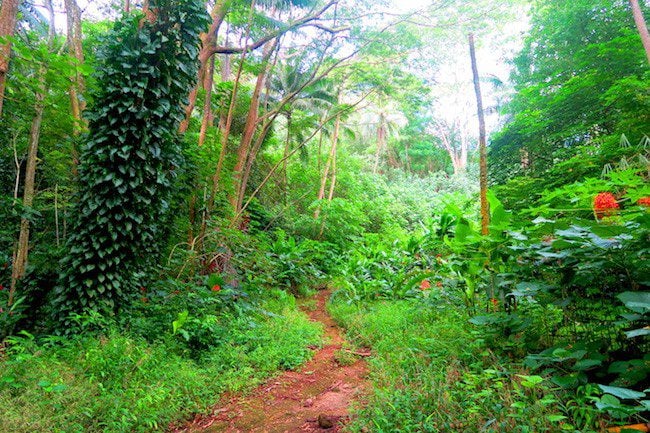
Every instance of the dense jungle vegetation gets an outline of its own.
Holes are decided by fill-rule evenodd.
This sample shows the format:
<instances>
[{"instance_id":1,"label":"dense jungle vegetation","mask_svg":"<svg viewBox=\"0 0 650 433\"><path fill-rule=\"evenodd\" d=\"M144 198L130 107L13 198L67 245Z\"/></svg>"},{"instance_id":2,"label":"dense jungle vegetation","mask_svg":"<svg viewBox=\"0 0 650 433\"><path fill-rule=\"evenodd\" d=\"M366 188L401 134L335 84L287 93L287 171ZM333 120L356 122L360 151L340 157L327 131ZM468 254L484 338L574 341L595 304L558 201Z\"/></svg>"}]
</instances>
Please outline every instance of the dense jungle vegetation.
<instances>
[{"instance_id":1,"label":"dense jungle vegetation","mask_svg":"<svg viewBox=\"0 0 650 433\"><path fill-rule=\"evenodd\" d=\"M331 293L327 310L345 331L352 349L340 352L341 364L368 350L370 392L355 405L345 432L650 432L650 39L644 17L650 16L648 0L434 0L417 2L378 0L99 0L0 0L0 432L165 432L198 414L207 414L223 395L245 393L282 371L300 368L324 342L322 325L307 319L303 306L318 289Z\"/></svg>"}]
</instances>

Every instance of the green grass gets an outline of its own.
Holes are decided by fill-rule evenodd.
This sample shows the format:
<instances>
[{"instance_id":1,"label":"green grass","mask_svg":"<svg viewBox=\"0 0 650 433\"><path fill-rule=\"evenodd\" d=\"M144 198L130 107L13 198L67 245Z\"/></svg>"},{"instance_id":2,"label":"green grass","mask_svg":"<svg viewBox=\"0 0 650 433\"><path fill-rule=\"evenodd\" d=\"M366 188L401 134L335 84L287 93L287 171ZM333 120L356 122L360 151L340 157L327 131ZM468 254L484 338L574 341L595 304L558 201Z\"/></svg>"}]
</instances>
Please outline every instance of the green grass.
<instances>
[{"instance_id":1,"label":"green grass","mask_svg":"<svg viewBox=\"0 0 650 433\"><path fill-rule=\"evenodd\" d=\"M311 356L307 346L321 344L322 329L297 310L292 298L270 301L263 306L265 313L233 319L226 327L227 331L221 344L205 352L199 361L191 359L165 342L148 342L144 339L113 329L98 337L80 337L64 341L34 343L30 338L23 338L11 345L6 353L0 355L0 431L16 433L29 432L137 432L164 431L170 423L204 411L217 402L223 392L249 389L280 370L294 368Z\"/></svg>"},{"instance_id":2,"label":"green grass","mask_svg":"<svg viewBox=\"0 0 650 433\"><path fill-rule=\"evenodd\" d=\"M537 376L533 376L519 365L504 359L498 359L484 344L467 322L467 318L451 307L441 310L423 306L417 301L384 301L359 304L336 302L329 307L336 320L346 327L351 340L358 345L371 347L374 355L369 359L374 390L366 407L359 409L355 420L348 429L353 432L369 431L378 432L506 432L589 432L590 428L572 426L571 413L559 399L552 384ZM596 421L589 416L581 423L592 424Z\"/></svg>"}]
</instances>

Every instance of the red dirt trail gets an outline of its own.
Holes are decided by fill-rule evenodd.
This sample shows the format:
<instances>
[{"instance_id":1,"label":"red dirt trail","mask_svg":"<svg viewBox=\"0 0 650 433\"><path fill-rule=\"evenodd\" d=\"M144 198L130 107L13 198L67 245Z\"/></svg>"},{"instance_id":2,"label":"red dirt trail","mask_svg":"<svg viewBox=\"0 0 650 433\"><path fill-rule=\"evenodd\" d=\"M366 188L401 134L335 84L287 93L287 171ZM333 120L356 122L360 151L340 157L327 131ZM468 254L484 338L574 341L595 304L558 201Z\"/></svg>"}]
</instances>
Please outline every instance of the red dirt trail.
<instances>
[{"instance_id":1,"label":"red dirt trail","mask_svg":"<svg viewBox=\"0 0 650 433\"><path fill-rule=\"evenodd\" d=\"M311 360L298 371L290 371L273 378L253 391L250 395L225 397L214 409L210 415L201 416L190 423L172 432L176 433L207 432L242 433L262 433L339 432L349 416L348 410L352 401L360 398L369 390L367 365L363 359L356 359L352 365L340 365L335 358L336 353L341 350L344 340L340 329L326 311L326 304L331 292L324 290L318 292L315 298L317 308L306 312L311 320L324 323L326 343L323 348L316 350Z\"/></svg>"}]
</instances>

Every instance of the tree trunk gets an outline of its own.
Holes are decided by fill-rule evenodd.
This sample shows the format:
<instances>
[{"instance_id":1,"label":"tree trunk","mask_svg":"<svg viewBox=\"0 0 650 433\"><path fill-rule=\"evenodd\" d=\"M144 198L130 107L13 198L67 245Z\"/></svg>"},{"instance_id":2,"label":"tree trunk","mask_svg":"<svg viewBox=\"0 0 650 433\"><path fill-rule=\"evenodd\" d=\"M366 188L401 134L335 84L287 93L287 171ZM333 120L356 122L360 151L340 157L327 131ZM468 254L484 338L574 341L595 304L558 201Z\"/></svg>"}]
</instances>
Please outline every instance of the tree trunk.
<instances>
[{"instance_id":1,"label":"tree trunk","mask_svg":"<svg viewBox=\"0 0 650 433\"><path fill-rule=\"evenodd\" d=\"M77 135L86 129L86 124L82 117L86 102L80 97L84 91L84 79L78 68L83 65L84 57L82 47L81 12L75 0L65 0L65 7L67 19L67 41L70 54L76 59L77 63L75 72L75 76L71 80L70 92L71 108L74 121L73 130L73 134ZM72 153L76 163L76 148Z\"/></svg>"},{"instance_id":2,"label":"tree trunk","mask_svg":"<svg viewBox=\"0 0 650 433\"><path fill-rule=\"evenodd\" d=\"M231 73L231 65L230 56L226 55L222 55L220 64L221 70L221 81L225 82L229 81ZM223 106L220 110L219 122L218 126L220 131L224 131L227 121L228 111L223 109Z\"/></svg>"},{"instance_id":3,"label":"tree trunk","mask_svg":"<svg viewBox=\"0 0 650 433\"><path fill-rule=\"evenodd\" d=\"M336 184L337 176L337 153L338 135L338 131L336 131L335 136L337 136L337 140L333 141L332 158L332 165L331 174L330 187L328 197L328 201L333 201L334 192ZM337 127L338 130L338 124ZM338 116L337 119L338 121Z\"/></svg>"},{"instance_id":4,"label":"tree trunk","mask_svg":"<svg viewBox=\"0 0 650 433\"><path fill-rule=\"evenodd\" d=\"M385 146L386 133L385 129L384 120L384 116L385 115L381 114L377 131L377 146L375 156L375 160L373 168L373 173L377 174L381 155Z\"/></svg>"},{"instance_id":5,"label":"tree trunk","mask_svg":"<svg viewBox=\"0 0 650 433\"><path fill-rule=\"evenodd\" d=\"M266 46L263 61L264 66L257 76L256 85L253 92L247 117L244 129L237 154L237 160L233 170L233 178L235 185L234 193L230 200L236 216L241 209L241 205L244 193L246 187L244 179L244 171L247 161L253 155L250 155L251 147L258 123L260 99L261 93L265 86L268 70L268 61L276 46L275 42Z\"/></svg>"},{"instance_id":6,"label":"tree trunk","mask_svg":"<svg viewBox=\"0 0 650 433\"><path fill-rule=\"evenodd\" d=\"M317 199L319 202L323 200L325 195L325 191L329 174L330 169L335 159L340 125L340 114L336 116L333 134L332 135L332 143L329 155L326 161L322 177L321 178L320 188L318 194ZM314 218L317 219L319 218L321 210L321 204L319 203L316 208L314 214Z\"/></svg>"},{"instance_id":7,"label":"tree trunk","mask_svg":"<svg viewBox=\"0 0 650 433\"><path fill-rule=\"evenodd\" d=\"M453 135L453 129L456 126L444 126L441 124L437 124L438 135L442 142L443 146L447 152L451 160L455 176L466 170L467 158L467 141L461 137L461 149L459 150L452 145L451 138ZM460 135L460 127L458 127L459 133Z\"/></svg>"},{"instance_id":8,"label":"tree trunk","mask_svg":"<svg viewBox=\"0 0 650 433\"><path fill-rule=\"evenodd\" d=\"M409 153L409 143L407 140L405 143L405 153L406 165L406 169L407 173L411 174L412 173L410 156Z\"/></svg>"},{"instance_id":9,"label":"tree trunk","mask_svg":"<svg viewBox=\"0 0 650 433\"><path fill-rule=\"evenodd\" d=\"M203 114L201 127L199 135L198 145L202 146L205 142L208 127L212 125L213 118L212 109L212 94L214 79L215 57L212 56L204 77L204 81L205 97L203 107Z\"/></svg>"},{"instance_id":10,"label":"tree trunk","mask_svg":"<svg viewBox=\"0 0 650 433\"><path fill-rule=\"evenodd\" d=\"M461 131L459 131L461 143L461 146L459 158L459 167L460 171L465 172L467 167L468 151L468 147L469 145L468 140Z\"/></svg>"},{"instance_id":11,"label":"tree trunk","mask_svg":"<svg viewBox=\"0 0 650 433\"><path fill-rule=\"evenodd\" d=\"M650 35L638 0L629 0L632 10L635 22L641 38L646 54L649 64L650 62Z\"/></svg>"},{"instance_id":12,"label":"tree trunk","mask_svg":"<svg viewBox=\"0 0 650 433\"><path fill-rule=\"evenodd\" d=\"M196 103L199 87L203 82L207 72L209 61L214 58L212 47L216 44L218 31L222 24L227 11L227 0L217 0L211 12L212 22L209 31L200 35L201 42L202 42L199 54L200 66L197 79L197 84L191 91L188 98L188 103L185 109L185 118L181 123L179 127L179 132L184 133L189 126L189 122Z\"/></svg>"},{"instance_id":13,"label":"tree trunk","mask_svg":"<svg viewBox=\"0 0 650 433\"><path fill-rule=\"evenodd\" d=\"M0 38L4 38L13 36L15 30L17 13L19 4L19 0L2 0L2 3L0 7ZM0 118L2 115L2 109L3 105L7 74L8 74L9 62L11 51L11 44L8 40L6 43L0 45Z\"/></svg>"},{"instance_id":14,"label":"tree trunk","mask_svg":"<svg viewBox=\"0 0 650 433\"><path fill-rule=\"evenodd\" d=\"M37 161L37 156L44 109L45 89L45 68L41 67L39 72L40 74L40 89L35 96L35 112L30 129L28 153L26 166L23 196L23 207L27 209L32 208L35 191L35 177ZM24 276L28 260L29 241L30 231L30 222L28 218L21 218L19 238L14 256L14 259L8 303L9 307L14 302L17 283Z\"/></svg>"},{"instance_id":15,"label":"tree trunk","mask_svg":"<svg viewBox=\"0 0 650 433\"><path fill-rule=\"evenodd\" d=\"M487 197L487 160L485 123L479 77L475 51L474 39L474 35L470 33L469 37L470 55L471 59L474 85L477 103L477 111L479 123L479 151L480 173L480 198L481 220L481 231L483 235L489 234L489 211Z\"/></svg>"},{"instance_id":16,"label":"tree trunk","mask_svg":"<svg viewBox=\"0 0 650 433\"><path fill-rule=\"evenodd\" d=\"M287 126L286 139L285 143L284 154L283 156L284 158L282 170L283 192L284 202L286 206L288 197L288 173L287 175L288 158L291 148L291 137L290 133L292 113L290 109L286 114Z\"/></svg>"}]
</instances>

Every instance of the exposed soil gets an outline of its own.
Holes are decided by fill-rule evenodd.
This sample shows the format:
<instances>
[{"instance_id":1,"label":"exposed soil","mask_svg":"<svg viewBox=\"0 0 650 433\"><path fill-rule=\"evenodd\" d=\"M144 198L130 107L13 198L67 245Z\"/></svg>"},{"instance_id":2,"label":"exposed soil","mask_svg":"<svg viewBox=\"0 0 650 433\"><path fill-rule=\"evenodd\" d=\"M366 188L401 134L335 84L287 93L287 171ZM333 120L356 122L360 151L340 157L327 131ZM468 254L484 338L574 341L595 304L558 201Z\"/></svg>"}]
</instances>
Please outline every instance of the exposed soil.
<instances>
[{"instance_id":1,"label":"exposed soil","mask_svg":"<svg viewBox=\"0 0 650 433\"><path fill-rule=\"evenodd\" d=\"M225 397L215 408L211 414L199 417L189 424L174 431L175 433L210 432L243 433L247 432L268 433L320 432L339 432L349 417L349 409L351 402L363 396L369 388L367 380L367 366L363 358L370 353L359 353L345 356L355 362L349 365L341 365L337 360L337 355L342 348L344 340L340 329L326 311L326 303L330 294L328 290L318 291L316 298L316 309L306 311L312 321L324 323L326 343L324 347L315 351L313 358L298 371L285 372L255 389L250 395Z\"/></svg>"}]
</instances>

